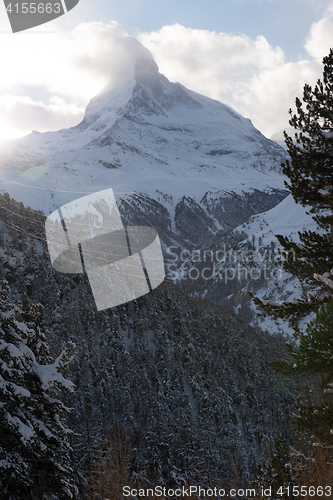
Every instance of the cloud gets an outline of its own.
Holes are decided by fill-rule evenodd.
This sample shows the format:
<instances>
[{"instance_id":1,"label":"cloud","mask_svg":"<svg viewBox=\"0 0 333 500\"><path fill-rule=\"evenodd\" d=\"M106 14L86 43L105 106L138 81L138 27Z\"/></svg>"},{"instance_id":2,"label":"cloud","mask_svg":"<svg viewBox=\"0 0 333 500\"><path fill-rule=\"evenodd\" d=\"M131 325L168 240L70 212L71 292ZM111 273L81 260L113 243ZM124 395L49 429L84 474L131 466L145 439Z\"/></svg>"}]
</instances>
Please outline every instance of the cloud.
<instances>
[{"instance_id":1,"label":"cloud","mask_svg":"<svg viewBox=\"0 0 333 500\"><path fill-rule=\"evenodd\" d=\"M263 36L253 39L248 36L214 32L188 28L175 24L154 32L140 34L139 39L152 53L161 70L170 80L182 82L185 86L219 100L231 106L243 115L251 119L256 127L268 136L288 126L288 109L293 106L296 96L301 97L304 83L314 83L321 73L321 65L316 61L302 61L287 63L282 49L278 47L273 48Z\"/></svg>"},{"instance_id":2,"label":"cloud","mask_svg":"<svg viewBox=\"0 0 333 500\"><path fill-rule=\"evenodd\" d=\"M47 105L40 101L35 101L29 97L23 96L18 97L10 95L0 97L0 114L1 118L0 125L0 135L4 139L18 137L31 131L31 125L33 124L35 129L39 131L52 130L57 130L64 127L68 127L80 121L85 107L80 107L72 102L67 102L59 96L52 96Z\"/></svg>"},{"instance_id":3,"label":"cloud","mask_svg":"<svg viewBox=\"0 0 333 500\"><path fill-rule=\"evenodd\" d=\"M80 72L88 75L95 80L104 84L108 83L127 67L131 65L140 57L151 57L149 51L144 47L134 38L127 35L124 31L120 29L117 23L113 23L105 24L101 22L81 24L74 29L70 41L72 49L71 60L71 66Z\"/></svg>"},{"instance_id":4,"label":"cloud","mask_svg":"<svg viewBox=\"0 0 333 500\"><path fill-rule=\"evenodd\" d=\"M95 95L117 75L121 69L133 63L137 56L150 54L136 39L130 37L115 23L81 23L68 34L62 31L26 36L2 35L1 40L3 48L0 52L0 64L2 71L0 82L0 123L0 138L8 138L26 134L35 129L41 131L54 130L76 124L82 119L85 107L90 99Z\"/></svg>"},{"instance_id":5,"label":"cloud","mask_svg":"<svg viewBox=\"0 0 333 500\"><path fill-rule=\"evenodd\" d=\"M189 28L179 25L165 26L158 31L139 34L136 40L123 31L116 22L107 23L97 22L80 24L67 34L57 26L58 32L27 36L2 35L1 40L4 49L0 51L2 74L0 82L0 138L26 134L35 129L40 131L53 130L74 125L81 120L88 101L138 57L149 54L147 48L151 51L161 71L172 81L178 81L191 89L222 101L253 121L254 125L268 136L288 126L288 109L294 106L295 96L301 97L304 83L313 84L322 74L321 59L328 51L333 29L333 7L326 10L321 20L313 24L305 43L305 47L311 59L294 62L286 62L283 50L273 46L262 36L256 37Z\"/></svg>"},{"instance_id":6,"label":"cloud","mask_svg":"<svg viewBox=\"0 0 333 500\"><path fill-rule=\"evenodd\" d=\"M319 78L321 71L321 66L318 62L302 61L294 63L288 63L270 70L265 70L260 72L254 77L250 81L247 89L242 89L235 95L234 104L240 113L251 118L255 126L267 136L270 137L271 135L288 127L289 115L288 113L290 108L295 112L295 100L296 96L301 98L303 93L303 87L306 82L312 84Z\"/></svg>"},{"instance_id":7,"label":"cloud","mask_svg":"<svg viewBox=\"0 0 333 500\"><path fill-rule=\"evenodd\" d=\"M199 92L205 93L217 99L222 96L231 100L235 90L241 88L260 71L277 67L284 63L284 52L279 48L273 49L263 36L259 36L254 40L245 35L237 36L232 34L212 32L205 30L186 28L178 24L167 26L156 32L140 34L139 39L152 53L162 73L166 74L171 80L180 82Z\"/></svg>"},{"instance_id":8,"label":"cloud","mask_svg":"<svg viewBox=\"0 0 333 500\"><path fill-rule=\"evenodd\" d=\"M308 53L314 58L320 61L329 53L329 49L333 47L333 6L331 5L326 11L323 17L319 21L312 24L309 35L306 40L305 47Z\"/></svg>"}]
</instances>

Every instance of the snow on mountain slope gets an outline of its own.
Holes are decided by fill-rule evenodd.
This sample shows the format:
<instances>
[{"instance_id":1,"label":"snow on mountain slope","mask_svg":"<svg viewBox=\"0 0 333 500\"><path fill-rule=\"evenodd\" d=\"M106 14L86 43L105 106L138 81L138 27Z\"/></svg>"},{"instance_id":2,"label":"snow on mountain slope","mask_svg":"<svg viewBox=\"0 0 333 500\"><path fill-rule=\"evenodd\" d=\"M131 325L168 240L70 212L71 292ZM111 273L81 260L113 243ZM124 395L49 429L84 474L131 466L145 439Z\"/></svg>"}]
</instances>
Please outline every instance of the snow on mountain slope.
<instances>
[{"instance_id":1,"label":"snow on mountain slope","mask_svg":"<svg viewBox=\"0 0 333 500\"><path fill-rule=\"evenodd\" d=\"M302 289L299 281L294 277L290 275L280 268L280 259L278 259L278 249L280 245L275 235L289 236L293 242L299 242L299 232L306 230L318 231L318 227L311 215L308 214L310 207L305 207L296 203L291 195L290 195L272 209L264 213L251 217L248 223L245 223L235 229L235 232L243 233L248 237L239 245L244 248L250 241L254 248L256 255L264 255L265 251L268 257L266 261L270 260L271 267L279 268L281 269L275 273L276 279L268 279L264 286L255 291L255 295L262 299L267 299L276 301L287 300L293 300L301 297ZM276 322L269 317L261 317L261 326L273 332L278 328L285 333L291 335L293 331L286 322L280 321ZM250 306L254 312L261 311L250 301ZM247 290L253 290L253 282L247 283ZM267 249L274 248L270 258ZM287 258L292 259L294 255L290 254Z\"/></svg>"},{"instance_id":2,"label":"snow on mountain slope","mask_svg":"<svg viewBox=\"0 0 333 500\"><path fill-rule=\"evenodd\" d=\"M311 215L308 214L310 207L306 208L301 205L296 203L291 195L289 195L275 207L268 211L257 215L251 216L248 222L241 225L235 231L247 233L248 238L257 241L261 241L261 246L268 246L273 240L278 244L275 235L291 236L293 241L299 241L298 232L305 230L316 230L317 226Z\"/></svg>"},{"instance_id":3,"label":"snow on mountain slope","mask_svg":"<svg viewBox=\"0 0 333 500\"><path fill-rule=\"evenodd\" d=\"M195 201L214 222L216 230L223 221L220 208L226 196L230 198L230 193L240 195L258 190L262 192L270 192L283 189L283 177L280 171L280 164L285 158L285 152L275 143L266 138L246 119L224 104L193 92L178 83L172 83L158 72L158 67L147 50L142 48L142 53L133 66L129 65L115 83L106 87L88 104L83 122L74 127L54 132L41 133L35 132L22 139L9 142L0 155L0 190L8 192L15 198L34 208L43 210L46 214L56 207L88 193L112 187L118 198L126 199L135 192L168 208L172 227L177 205L184 198Z\"/></svg>"}]
</instances>

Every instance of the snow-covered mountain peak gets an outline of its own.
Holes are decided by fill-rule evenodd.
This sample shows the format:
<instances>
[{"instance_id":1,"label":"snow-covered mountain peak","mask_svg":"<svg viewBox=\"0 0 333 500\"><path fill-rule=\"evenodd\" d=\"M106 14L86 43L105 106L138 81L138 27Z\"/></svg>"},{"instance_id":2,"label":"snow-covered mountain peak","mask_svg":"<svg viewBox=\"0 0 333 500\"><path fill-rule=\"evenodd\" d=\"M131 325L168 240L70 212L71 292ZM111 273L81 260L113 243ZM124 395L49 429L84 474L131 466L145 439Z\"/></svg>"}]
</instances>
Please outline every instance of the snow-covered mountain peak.
<instances>
[{"instance_id":1,"label":"snow-covered mountain peak","mask_svg":"<svg viewBox=\"0 0 333 500\"><path fill-rule=\"evenodd\" d=\"M152 56L150 57L145 56L145 57L142 56L136 59L134 70L136 80L143 83L156 80L160 75L158 66Z\"/></svg>"},{"instance_id":2,"label":"snow-covered mountain peak","mask_svg":"<svg viewBox=\"0 0 333 500\"><path fill-rule=\"evenodd\" d=\"M114 112L118 115L120 111L127 103L131 97L136 83L135 76L135 68L130 66L123 71L121 75L117 76L116 81L113 80L95 96L90 101L87 106L83 122L88 126L98 121L102 118L110 117L110 113Z\"/></svg>"},{"instance_id":3,"label":"snow-covered mountain peak","mask_svg":"<svg viewBox=\"0 0 333 500\"><path fill-rule=\"evenodd\" d=\"M280 163L286 156L282 148L266 138L253 126L251 122L226 105L190 90L179 83L172 83L160 72L148 49L138 45L128 62L110 75L111 81L88 104L84 118L78 125L55 132L35 133L14 142L0 154L0 167L2 171L2 190L6 190L32 207L41 208L46 212L83 194L104 189L109 185L120 197L138 193L165 205L173 219L175 207L186 197L198 203L209 199L209 211L217 211L215 204L221 204L229 192L240 196L253 190L266 191L283 189L283 177L280 171Z\"/></svg>"},{"instance_id":4,"label":"snow-covered mountain peak","mask_svg":"<svg viewBox=\"0 0 333 500\"><path fill-rule=\"evenodd\" d=\"M106 121L108 125L114 122L113 118L124 116L128 119L142 121L142 117L161 116L168 119L170 110L181 107L193 110L203 108L202 104L195 99L186 88L178 83L173 83L160 73L157 64L149 53L136 59L134 63L125 68L123 72L111 81L98 95L91 99L87 107L83 123L88 127L98 122L97 130L101 128L101 124Z\"/></svg>"}]
</instances>

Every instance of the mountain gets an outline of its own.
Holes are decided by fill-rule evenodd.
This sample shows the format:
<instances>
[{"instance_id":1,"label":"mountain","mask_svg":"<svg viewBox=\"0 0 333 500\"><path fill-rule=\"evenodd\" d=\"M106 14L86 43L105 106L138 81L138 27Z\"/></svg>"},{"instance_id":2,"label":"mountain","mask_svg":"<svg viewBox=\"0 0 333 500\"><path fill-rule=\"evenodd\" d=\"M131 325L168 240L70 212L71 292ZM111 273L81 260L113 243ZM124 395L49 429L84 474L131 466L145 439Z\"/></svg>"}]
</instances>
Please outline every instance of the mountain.
<instances>
[{"instance_id":1,"label":"mountain","mask_svg":"<svg viewBox=\"0 0 333 500\"><path fill-rule=\"evenodd\" d=\"M227 235L222 236L219 232L205 245L198 249L181 253L174 249L167 254L166 261L168 263L169 275L174 281L182 284L191 295L202 297L230 309L234 309L244 321L253 325L259 325L273 333L279 331L288 336L292 335L293 329L284 321L275 322L271 317L257 316L262 311L253 304L249 297L249 290L262 299L277 301L301 298L302 287L299 281L285 271L282 267L281 247L275 235L289 236L295 242L299 241L298 233L305 230L318 231L317 225L308 211L312 207L304 207L294 201L290 194L272 209L250 217L248 221L238 226ZM287 259L294 259L294 254L290 253ZM181 262L177 261L177 253L181 258Z\"/></svg>"},{"instance_id":2,"label":"mountain","mask_svg":"<svg viewBox=\"0 0 333 500\"><path fill-rule=\"evenodd\" d=\"M283 149L265 137L246 119L224 104L189 90L179 83L172 83L160 73L149 52L142 48L140 56L88 103L83 121L73 128L44 133L34 132L22 139L9 142L0 157L2 192L7 191L16 199L35 209L43 210L46 215L63 204L88 193L112 187L118 198L121 211L126 222L152 225L160 232L166 245L175 232L177 241L182 243L199 244L218 231L226 232L247 220L250 215L272 208L286 196L279 164L287 157Z\"/></svg>"},{"instance_id":3,"label":"mountain","mask_svg":"<svg viewBox=\"0 0 333 500\"><path fill-rule=\"evenodd\" d=\"M193 251L184 266L183 275L196 277L194 267L200 271L200 278L204 275L206 279L196 279L196 286L190 281L183 281L188 288L195 287L195 293L213 302L223 305L229 309L235 309L242 319L253 325L258 324L272 333L278 331L288 336L292 335L293 329L284 321L275 321L270 317L261 316L257 318L257 313L263 312L252 303L247 292L252 292L261 299L278 302L282 300L294 300L302 296L302 287L298 279L285 271L282 267L281 247L275 235L281 235L289 237L292 241L299 242L299 233L305 230L318 231L317 225L308 211L312 207L304 207L294 201L293 197L289 195L275 207L270 210L250 217L248 222L242 224L233 230L222 247L217 237L210 250L203 248L199 252ZM291 252L287 258L291 260L295 257Z\"/></svg>"},{"instance_id":4,"label":"mountain","mask_svg":"<svg viewBox=\"0 0 333 500\"><path fill-rule=\"evenodd\" d=\"M270 138L272 140L278 144L284 149L287 150L286 144L285 143L284 132L288 132L287 133L290 137L294 138L295 134L295 130L293 127L289 126L284 129L272 135Z\"/></svg>"}]
</instances>

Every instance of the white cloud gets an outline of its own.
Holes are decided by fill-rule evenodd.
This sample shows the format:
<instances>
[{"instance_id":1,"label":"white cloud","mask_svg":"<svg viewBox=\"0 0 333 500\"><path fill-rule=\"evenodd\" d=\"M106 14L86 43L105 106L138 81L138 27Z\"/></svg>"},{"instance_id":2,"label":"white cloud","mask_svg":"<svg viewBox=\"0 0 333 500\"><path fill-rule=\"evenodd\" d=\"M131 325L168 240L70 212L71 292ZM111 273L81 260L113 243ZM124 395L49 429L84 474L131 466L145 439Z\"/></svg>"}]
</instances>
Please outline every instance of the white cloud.
<instances>
[{"instance_id":1,"label":"white cloud","mask_svg":"<svg viewBox=\"0 0 333 500\"><path fill-rule=\"evenodd\" d=\"M321 61L329 52L329 51L333 46L333 6L331 5L327 10L322 18L317 22L312 24L309 35L306 41L305 46L308 53L314 58Z\"/></svg>"},{"instance_id":2,"label":"white cloud","mask_svg":"<svg viewBox=\"0 0 333 500\"><path fill-rule=\"evenodd\" d=\"M172 26L167 26L156 32L140 34L139 40L150 49L162 73L174 81L179 81L191 89L217 99L233 107L239 112L252 120L255 126L268 136L288 126L288 109L293 107L296 95L301 97L304 83L314 83L321 74L321 65L316 61L300 61L292 63L285 62L284 53L279 47L273 48L262 35L253 40L247 36L213 32L188 28L176 24Z\"/></svg>"},{"instance_id":3,"label":"white cloud","mask_svg":"<svg viewBox=\"0 0 333 500\"><path fill-rule=\"evenodd\" d=\"M283 63L284 59L283 51L279 48L273 49L263 36L259 36L254 40L245 35L238 36L230 34L212 32L205 30L186 28L178 24L171 26L166 26L157 32L140 34L139 39L152 53L160 67L161 72L166 74L172 80L178 80L185 84L193 82L198 90L218 97L223 86L225 91L233 91L234 85L248 80L259 70L276 67Z\"/></svg>"},{"instance_id":4,"label":"white cloud","mask_svg":"<svg viewBox=\"0 0 333 500\"><path fill-rule=\"evenodd\" d=\"M328 51L333 29L333 8L329 8L319 22L312 25L305 47L312 59L308 61L286 62L283 51L278 47L272 47L262 35L254 39L249 36L187 28L178 24L163 27L160 31L138 34L138 39L151 51L161 71L172 81L179 81L189 88L224 102L252 120L255 126L268 136L288 126L288 109L294 106L295 96L301 97L304 83L313 84L322 74L321 59ZM0 63L2 70L0 82L0 132L0 138L29 133L33 129L41 131L58 129L76 124L82 119L85 106L92 97L140 54L147 51L136 40L130 37L115 23L96 22L80 24L69 33L61 31L36 35L2 35L0 39Z\"/></svg>"},{"instance_id":5,"label":"white cloud","mask_svg":"<svg viewBox=\"0 0 333 500\"><path fill-rule=\"evenodd\" d=\"M41 131L52 130L76 124L82 119L85 107L91 97L98 93L123 67L130 63L139 53L148 52L139 43L121 30L116 23L103 24L102 22L79 24L70 34L61 31L36 35L2 35L0 39L0 65L2 72L0 83L0 96L3 96L0 102L0 138L7 138L27 134L33 129Z\"/></svg>"},{"instance_id":6,"label":"white cloud","mask_svg":"<svg viewBox=\"0 0 333 500\"><path fill-rule=\"evenodd\" d=\"M308 83L313 84L321 74L321 66L318 62L300 61L295 63L287 63L273 69L261 71L254 77L250 81L247 89L242 88L239 93L235 95L234 104L241 113L251 118L255 126L269 137L273 134L288 127L289 116L288 112L291 107L295 112L295 106L294 104L296 96L302 98L304 83Z\"/></svg>"},{"instance_id":7,"label":"white cloud","mask_svg":"<svg viewBox=\"0 0 333 500\"><path fill-rule=\"evenodd\" d=\"M31 131L31 125L33 124L35 129L39 131L52 130L57 130L64 127L69 127L75 123L79 122L84 112L84 107L78 107L75 103L66 101L58 96L51 96L48 106L40 101L35 101L29 97L25 96L18 96L6 95L0 97L0 114L1 118L0 125L0 138L7 139L21 136Z\"/></svg>"}]
</instances>

